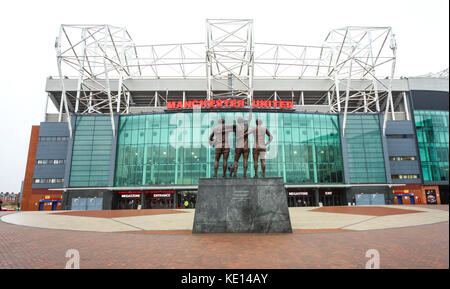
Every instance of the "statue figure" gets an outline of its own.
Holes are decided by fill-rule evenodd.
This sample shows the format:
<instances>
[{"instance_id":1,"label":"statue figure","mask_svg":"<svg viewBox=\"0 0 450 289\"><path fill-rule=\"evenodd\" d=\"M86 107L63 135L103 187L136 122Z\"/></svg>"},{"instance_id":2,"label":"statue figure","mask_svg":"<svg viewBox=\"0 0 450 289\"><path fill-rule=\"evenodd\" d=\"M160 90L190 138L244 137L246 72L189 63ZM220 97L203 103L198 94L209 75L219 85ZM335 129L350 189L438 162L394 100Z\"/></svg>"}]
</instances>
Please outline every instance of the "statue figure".
<instances>
[{"instance_id":1,"label":"statue figure","mask_svg":"<svg viewBox=\"0 0 450 289\"><path fill-rule=\"evenodd\" d=\"M272 135L266 127L262 126L262 120L257 118L256 123L257 126L249 129L248 134L253 134L254 138L253 151L252 149L254 164L255 178L259 177L258 176L258 158L260 158L262 171L262 177L265 178L265 155L266 149L273 139ZM269 138L269 142L265 143L265 137L267 134Z\"/></svg>"},{"instance_id":2,"label":"statue figure","mask_svg":"<svg viewBox=\"0 0 450 289\"><path fill-rule=\"evenodd\" d=\"M219 124L213 127L212 132L209 137L209 142L215 149L214 177L215 179L217 176L217 172L218 170L220 157L223 155L223 177L226 178L227 164L228 157L230 152L230 147L228 141L228 134L233 131L233 125L225 125L225 120L222 118L219 119Z\"/></svg>"},{"instance_id":3,"label":"statue figure","mask_svg":"<svg viewBox=\"0 0 450 289\"><path fill-rule=\"evenodd\" d=\"M237 120L237 124L234 125L233 128L235 135L235 145L234 168L234 177L236 177L238 168L238 163L241 155L243 155L243 165L244 169L243 176L245 178L247 177L248 159L249 153L250 151L248 139L248 133L249 125L251 121L252 117L252 108L250 108L250 114L249 112L247 123L245 123L243 118L239 117Z\"/></svg>"}]
</instances>

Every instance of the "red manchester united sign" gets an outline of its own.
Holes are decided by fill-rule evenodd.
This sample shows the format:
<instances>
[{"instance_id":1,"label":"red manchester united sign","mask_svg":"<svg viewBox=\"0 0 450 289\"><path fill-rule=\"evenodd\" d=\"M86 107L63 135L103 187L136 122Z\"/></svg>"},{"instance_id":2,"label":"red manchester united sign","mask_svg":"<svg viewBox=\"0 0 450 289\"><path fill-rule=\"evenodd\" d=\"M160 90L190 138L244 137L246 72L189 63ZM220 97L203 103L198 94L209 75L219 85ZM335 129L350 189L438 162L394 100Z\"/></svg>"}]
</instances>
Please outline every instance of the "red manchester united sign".
<instances>
[{"instance_id":1,"label":"red manchester united sign","mask_svg":"<svg viewBox=\"0 0 450 289\"><path fill-rule=\"evenodd\" d=\"M215 100L192 100L180 101L167 101L167 109L187 109L196 107L205 108L245 108L245 100L239 99L227 99L225 100L217 99ZM277 100L252 100L252 107L257 108L287 109L293 109L293 101Z\"/></svg>"}]
</instances>

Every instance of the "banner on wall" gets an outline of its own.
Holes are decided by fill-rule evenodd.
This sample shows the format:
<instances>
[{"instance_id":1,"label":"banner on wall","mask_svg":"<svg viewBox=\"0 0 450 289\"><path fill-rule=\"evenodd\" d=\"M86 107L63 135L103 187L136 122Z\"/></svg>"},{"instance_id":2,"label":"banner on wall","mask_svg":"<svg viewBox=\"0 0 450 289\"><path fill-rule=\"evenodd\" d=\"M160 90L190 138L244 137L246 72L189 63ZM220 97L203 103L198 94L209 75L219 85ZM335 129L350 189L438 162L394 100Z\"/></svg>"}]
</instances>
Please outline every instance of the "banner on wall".
<instances>
[{"instance_id":1,"label":"banner on wall","mask_svg":"<svg viewBox=\"0 0 450 289\"><path fill-rule=\"evenodd\" d=\"M426 190L425 192L426 194L427 204L437 204L437 198L435 190Z\"/></svg>"}]
</instances>

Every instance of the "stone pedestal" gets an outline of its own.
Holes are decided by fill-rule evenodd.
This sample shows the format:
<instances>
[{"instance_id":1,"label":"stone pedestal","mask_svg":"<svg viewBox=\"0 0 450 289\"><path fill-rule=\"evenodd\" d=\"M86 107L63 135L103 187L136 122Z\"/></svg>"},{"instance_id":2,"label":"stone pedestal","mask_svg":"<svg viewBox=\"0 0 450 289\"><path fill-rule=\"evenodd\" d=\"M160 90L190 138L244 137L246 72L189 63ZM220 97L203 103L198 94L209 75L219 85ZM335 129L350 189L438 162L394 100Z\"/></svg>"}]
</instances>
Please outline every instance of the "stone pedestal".
<instances>
[{"instance_id":1,"label":"stone pedestal","mask_svg":"<svg viewBox=\"0 0 450 289\"><path fill-rule=\"evenodd\" d=\"M193 230L193 233L292 233L292 231L283 179L279 178L204 178L199 180Z\"/></svg>"}]
</instances>

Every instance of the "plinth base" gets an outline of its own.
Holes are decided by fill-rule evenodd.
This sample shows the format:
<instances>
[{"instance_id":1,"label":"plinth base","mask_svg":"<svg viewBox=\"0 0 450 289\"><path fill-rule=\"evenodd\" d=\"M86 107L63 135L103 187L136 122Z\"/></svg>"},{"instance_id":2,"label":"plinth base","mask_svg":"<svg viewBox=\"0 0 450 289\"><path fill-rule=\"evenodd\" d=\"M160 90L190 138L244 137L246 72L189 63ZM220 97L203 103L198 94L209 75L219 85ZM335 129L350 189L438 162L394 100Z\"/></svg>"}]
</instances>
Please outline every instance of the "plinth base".
<instances>
[{"instance_id":1,"label":"plinth base","mask_svg":"<svg viewBox=\"0 0 450 289\"><path fill-rule=\"evenodd\" d=\"M289 214L286 195L283 180L282 178L259 178L255 179L251 178L203 178L199 180L193 230L193 233L292 233L292 229Z\"/></svg>"}]
</instances>

